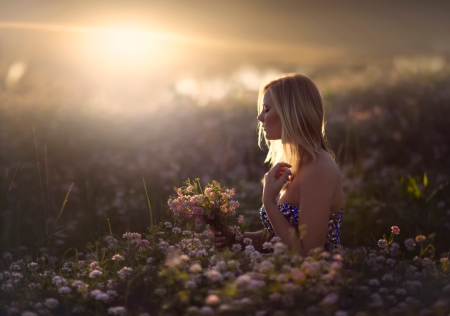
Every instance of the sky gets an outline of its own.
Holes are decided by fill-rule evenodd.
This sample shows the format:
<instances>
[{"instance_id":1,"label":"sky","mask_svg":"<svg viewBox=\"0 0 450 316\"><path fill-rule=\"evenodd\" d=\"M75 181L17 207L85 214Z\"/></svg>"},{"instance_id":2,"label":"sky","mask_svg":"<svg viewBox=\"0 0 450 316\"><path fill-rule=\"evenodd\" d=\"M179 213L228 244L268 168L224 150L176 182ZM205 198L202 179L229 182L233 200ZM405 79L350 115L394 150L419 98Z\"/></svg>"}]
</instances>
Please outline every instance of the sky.
<instances>
[{"instance_id":1,"label":"sky","mask_svg":"<svg viewBox=\"0 0 450 316\"><path fill-rule=\"evenodd\" d=\"M163 91L170 87L184 93L194 93L203 90L213 91L218 99L228 78L237 78L238 82L254 89L263 81L279 72L307 72L319 67L345 67L356 64L374 64L391 61L397 58L411 58L419 56L450 56L450 18L450 1L398 0L394 1L338 0L307 1L301 0L265 0L115 1L22 1L0 0L0 76L11 86L22 78L34 74L40 78L70 80L81 87L90 85L104 94L124 92L124 98L147 93L146 100L165 98Z\"/></svg>"}]
</instances>

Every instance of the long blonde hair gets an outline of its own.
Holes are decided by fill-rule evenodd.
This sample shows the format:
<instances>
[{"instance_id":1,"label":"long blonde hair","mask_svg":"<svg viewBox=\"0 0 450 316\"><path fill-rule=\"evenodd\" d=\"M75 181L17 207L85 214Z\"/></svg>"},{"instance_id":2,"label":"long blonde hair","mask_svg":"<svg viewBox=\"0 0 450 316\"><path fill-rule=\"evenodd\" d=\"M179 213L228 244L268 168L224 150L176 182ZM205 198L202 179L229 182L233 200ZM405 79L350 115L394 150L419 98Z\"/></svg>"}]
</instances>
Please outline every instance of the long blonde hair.
<instances>
[{"instance_id":1,"label":"long blonde hair","mask_svg":"<svg viewBox=\"0 0 450 316\"><path fill-rule=\"evenodd\" d=\"M282 133L281 140L269 140L265 138L262 122L258 123L258 141L260 148L263 142L263 139L269 150L265 162L269 162L271 166L281 161L286 162L292 165L291 171L294 176L300 169L316 160L320 149L323 148L335 159L335 155L328 143L325 134L324 108L322 99L318 89L311 79L306 76L298 74L286 74L278 78L269 82L260 89L258 100L258 115L263 109L263 97L266 92L270 93L276 110L280 118L282 126Z\"/></svg>"}]
</instances>

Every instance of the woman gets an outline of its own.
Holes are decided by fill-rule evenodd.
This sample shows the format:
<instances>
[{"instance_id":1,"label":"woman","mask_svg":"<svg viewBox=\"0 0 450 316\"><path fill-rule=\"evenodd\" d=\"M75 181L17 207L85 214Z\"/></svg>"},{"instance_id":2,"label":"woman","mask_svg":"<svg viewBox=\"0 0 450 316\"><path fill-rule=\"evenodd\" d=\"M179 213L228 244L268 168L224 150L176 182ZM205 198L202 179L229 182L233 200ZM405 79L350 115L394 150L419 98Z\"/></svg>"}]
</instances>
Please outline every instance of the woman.
<instances>
[{"instance_id":1,"label":"woman","mask_svg":"<svg viewBox=\"0 0 450 316\"><path fill-rule=\"evenodd\" d=\"M266 160L272 167L263 180L264 185L260 215L265 228L263 231L244 233L244 238L251 238L255 249L262 250L263 243L276 236L293 251L305 257L312 248L323 247L330 251L337 252L340 241L339 229L342 222L342 208L344 201L340 171L334 159L334 155L325 140L324 123L324 109L320 94L316 86L308 77L297 74L288 74L270 82L261 88L258 99L258 115L259 143L261 144L263 137L269 149ZM216 232L215 241L217 248L227 245L226 238Z\"/></svg>"}]
</instances>

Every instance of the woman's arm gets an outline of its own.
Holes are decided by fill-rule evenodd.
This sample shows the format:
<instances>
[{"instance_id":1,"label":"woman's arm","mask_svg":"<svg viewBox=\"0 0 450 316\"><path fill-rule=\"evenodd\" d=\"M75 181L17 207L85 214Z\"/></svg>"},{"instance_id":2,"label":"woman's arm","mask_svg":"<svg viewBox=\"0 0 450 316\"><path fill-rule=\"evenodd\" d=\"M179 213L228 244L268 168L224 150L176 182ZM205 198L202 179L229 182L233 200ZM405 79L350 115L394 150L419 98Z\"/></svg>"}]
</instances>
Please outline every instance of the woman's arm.
<instances>
[{"instance_id":1,"label":"woman's arm","mask_svg":"<svg viewBox=\"0 0 450 316\"><path fill-rule=\"evenodd\" d=\"M306 256L311 249L324 246L326 241L326 235L331 206L331 201L337 185L337 179L341 179L338 167L328 163L313 163L307 167L302 178L299 195L301 197L299 203L299 221L297 229L291 226L284 216L278 209L274 193L283 181L285 177L279 175L276 169L277 165L266 176L266 185L268 188L264 190L263 201L266 211L276 235L281 238L281 241L287 245L289 249L299 253L301 256ZM302 230L302 238L301 240L297 230Z\"/></svg>"}]
</instances>

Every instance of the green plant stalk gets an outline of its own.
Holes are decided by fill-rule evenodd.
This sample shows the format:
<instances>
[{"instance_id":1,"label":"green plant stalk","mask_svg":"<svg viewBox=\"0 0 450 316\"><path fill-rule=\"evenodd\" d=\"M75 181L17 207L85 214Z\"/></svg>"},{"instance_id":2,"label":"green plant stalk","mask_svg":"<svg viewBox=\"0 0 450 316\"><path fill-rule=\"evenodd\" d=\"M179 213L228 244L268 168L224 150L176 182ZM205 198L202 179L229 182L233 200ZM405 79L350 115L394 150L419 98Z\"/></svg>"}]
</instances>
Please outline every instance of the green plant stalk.
<instances>
[{"instance_id":1,"label":"green plant stalk","mask_svg":"<svg viewBox=\"0 0 450 316\"><path fill-rule=\"evenodd\" d=\"M142 178L145 191L146 196L149 209L150 217L150 225L152 228L153 224L153 220L152 211L150 200L148 194L148 193L145 182L144 176L142 174Z\"/></svg>"}]
</instances>

